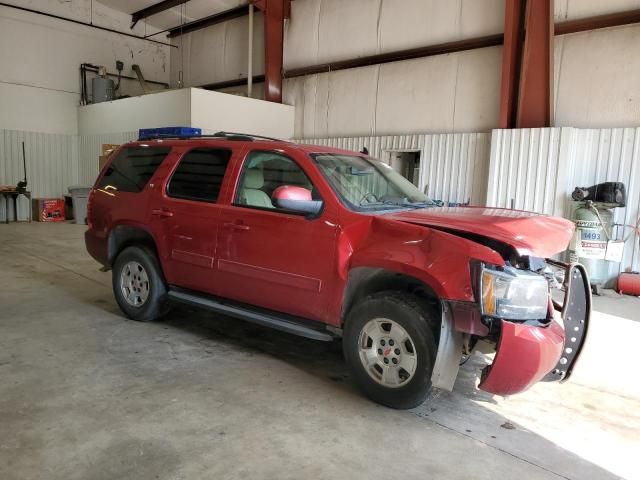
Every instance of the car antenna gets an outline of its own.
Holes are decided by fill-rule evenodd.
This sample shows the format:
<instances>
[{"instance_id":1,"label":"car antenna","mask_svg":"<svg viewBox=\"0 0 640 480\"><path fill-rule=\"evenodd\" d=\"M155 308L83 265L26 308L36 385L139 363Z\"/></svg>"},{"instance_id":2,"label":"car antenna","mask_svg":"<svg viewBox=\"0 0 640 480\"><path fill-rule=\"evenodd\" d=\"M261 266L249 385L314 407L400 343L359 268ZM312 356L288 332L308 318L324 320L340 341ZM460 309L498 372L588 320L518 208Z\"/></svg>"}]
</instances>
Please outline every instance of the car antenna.
<instances>
[{"instance_id":1,"label":"car antenna","mask_svg":"<svg viewBox=\"0 0 640 480\"><path fill-rule=\"evenodd\" d=\"M365 145L362 150L359 152L365 155L369 155L369 151L367 147Z\"/></svg>"}]
</instances>

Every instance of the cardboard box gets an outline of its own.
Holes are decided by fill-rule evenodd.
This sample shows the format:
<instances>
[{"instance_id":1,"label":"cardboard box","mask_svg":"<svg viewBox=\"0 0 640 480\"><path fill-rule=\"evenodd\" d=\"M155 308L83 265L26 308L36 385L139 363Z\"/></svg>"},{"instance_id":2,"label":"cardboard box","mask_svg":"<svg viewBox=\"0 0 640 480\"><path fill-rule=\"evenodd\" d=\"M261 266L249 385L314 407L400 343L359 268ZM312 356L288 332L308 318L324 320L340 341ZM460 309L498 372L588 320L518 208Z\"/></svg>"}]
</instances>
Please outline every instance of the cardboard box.
<instances>
[{"instance_id":1,"label":"cardboard box","mask_svg":"<svg viewBox=\"0 0 640 480\"><path fill-rule=\"evenodd\" d=\"M108 160L110 156L120 145L116 144L102 144L102 153L99 157L99 171L101 171Z\"/></svg>"},{"instance_id":2,"label":"cardboard box","mask_svg":"<svg viewBox=\"0 0 640 480\"><path fill-rule=\"evenodd\" d=\"M102 151L101 155L108 155L118 148L121 145L117 144L102 144Z\"/></svg>"},{"instance_id":3,"label":"cardboard box","mask_svg":"<svg viewBox=\"0 0 640 480\"><path fill-rule=\"evenodd\" d=\"M43 222L65 222L65 203L63 198L50 198L44 199L40 198L32 199L32 210L33 220Z\"/></svg>"}]
</instances>

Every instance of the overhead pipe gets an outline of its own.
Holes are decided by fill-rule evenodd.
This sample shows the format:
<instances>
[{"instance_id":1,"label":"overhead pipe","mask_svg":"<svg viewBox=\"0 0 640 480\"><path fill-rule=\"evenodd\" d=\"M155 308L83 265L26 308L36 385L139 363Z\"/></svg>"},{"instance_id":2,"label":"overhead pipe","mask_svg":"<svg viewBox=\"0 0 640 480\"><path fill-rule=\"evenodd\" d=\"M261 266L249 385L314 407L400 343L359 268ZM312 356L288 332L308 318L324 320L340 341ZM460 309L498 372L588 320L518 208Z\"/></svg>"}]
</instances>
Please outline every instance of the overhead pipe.
<instances>
[{"instance_id":1,"label":"overhead pipe","mask_svg":"<svg viewBox=\"0 0 640 480\"><path fill-rule=\"evenodd\" d=\"M137 11L131 14L132 19L132 23L130 28L133 29L139 20L145 19L156 14L160 13L169 9L183 4L189 0L165 0L158 3L150 5L150 6Z\"/></svg>"},{"instance_id":2,"label":"overhead pipe","mask_svg":"<svg viewBox=\"0 0 640 480\"><path fill-rule=\"evenodd\" d=\"M179 48L175 45L160 41L154 40L128 33L82 21L69 18L41 11L0 2L0 6L6 7L39 15L84 26L121 35L162 45L174 48Z\"/></svg>"}]
</instances>

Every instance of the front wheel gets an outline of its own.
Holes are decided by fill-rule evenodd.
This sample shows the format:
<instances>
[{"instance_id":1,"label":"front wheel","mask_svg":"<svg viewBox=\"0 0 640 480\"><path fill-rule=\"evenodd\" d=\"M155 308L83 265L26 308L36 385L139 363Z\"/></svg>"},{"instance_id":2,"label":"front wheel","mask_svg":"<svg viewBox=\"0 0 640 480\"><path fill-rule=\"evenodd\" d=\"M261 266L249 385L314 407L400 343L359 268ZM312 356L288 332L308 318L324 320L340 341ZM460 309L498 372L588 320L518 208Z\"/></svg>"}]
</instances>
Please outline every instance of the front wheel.
<instances>
[{"instance_id":1,"label":"front wheel","mask_svg":"<svg viewBox=\"0 0 640 480\"><path fill-rule=\"evenodd\" d=\"M132 246L124 249L117 257L113 266L112 284L115 298L121 310L131 319L141 321L153 321L167 313L168 309L166 294L166 287L158 261L153 252L147 248L140 246Z\"/></svg>"},{"instance_id":2,"label":"front wheel","mask_svg":"<svg viewBox=\"0 0 640 480\"><path fill-rule=\"evenodd\" d=\"M404 292L387 291L375 294L366 298L353 308L346 322L343 339L343 349L345 357L356 383L366 396L376 402L392 408L402 409L413 408L424 402L431 388L431 377L437 349L431 325L438 324L432 312L425 308L418 297Z\"/></svg>"}]
</instances>

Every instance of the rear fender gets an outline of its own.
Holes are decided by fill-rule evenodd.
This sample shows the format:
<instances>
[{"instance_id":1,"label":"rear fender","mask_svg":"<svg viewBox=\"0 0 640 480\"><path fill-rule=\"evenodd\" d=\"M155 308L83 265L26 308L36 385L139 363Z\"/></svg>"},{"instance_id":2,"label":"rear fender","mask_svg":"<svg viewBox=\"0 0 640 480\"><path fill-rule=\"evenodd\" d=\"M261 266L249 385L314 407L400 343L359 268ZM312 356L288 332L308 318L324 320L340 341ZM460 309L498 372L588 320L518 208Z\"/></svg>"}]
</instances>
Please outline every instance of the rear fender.
<instances>
[{"instance_id":1,"label":"rear fender","mask_svg":"<svg viewBox=\"0 0 640 480\"><path fill-rule=\"evenodd\" d=\"M131 224L123 224L115 227L110 233L108 239L108 259L109 265L112 265L119 253L125 248L131 245L145 245L152 249L157 254L157 250L156 243L151 233L145 228L139 225Z\"/></svg>"}]
</instances>

